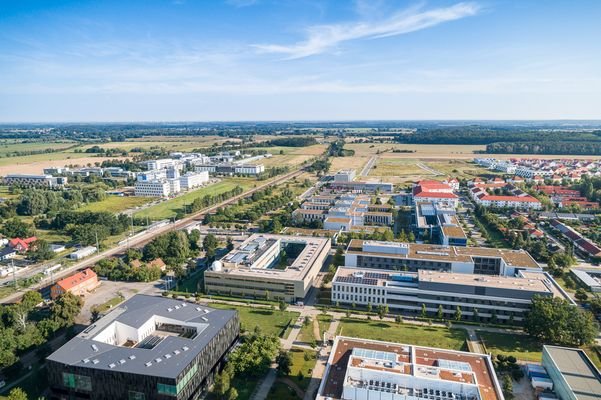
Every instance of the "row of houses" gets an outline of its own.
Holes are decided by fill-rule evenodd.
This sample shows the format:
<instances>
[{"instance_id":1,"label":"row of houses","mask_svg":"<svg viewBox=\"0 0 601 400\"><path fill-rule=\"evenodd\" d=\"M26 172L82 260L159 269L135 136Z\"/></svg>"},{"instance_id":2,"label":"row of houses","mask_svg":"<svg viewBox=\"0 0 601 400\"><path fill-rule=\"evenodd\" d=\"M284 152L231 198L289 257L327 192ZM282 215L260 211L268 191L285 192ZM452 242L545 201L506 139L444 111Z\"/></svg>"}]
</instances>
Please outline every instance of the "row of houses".
<instances>
[{"instance_id":1,"label":"row of houses","mask_svg":"<svg viewBox=\"0 0 601 400\"><path fill-rule=\"evenodd\" d=\"M538 210L542 208L541 202L536 198L500 178L496 178L492 181L488 182L484 182L479 179L468 182L470 197L478 204L485 207L507 208L528 209ZM490 194L489 191L493 191L501 189L506 193L502 195Z\"/></svg>"},{"instance_id":2,"label":"row of houses","mask_svg":"<svg viewBox=\"0 0 601 400\"><path fill-rule=\"evenodd\" d=\"M479 165L489 169L525 178L527 181L536 180L559 182L565 181L572 182L576 182L580 180L583 175L596 176L601 176L601 163L597 160L554 159L517 159L501 160L493 158L477 158L473 161Z\"/></svg>"},{"instance_id":3,"label":"row of houses","mask_svg":"<svg viewBox=\"0 0 601 400\"><path fill-rule=\"evenodd\" d=\"M591 240L587 238L570 226L556 219L550 220L550 225L557 230L574 245L575 248L589 257L597 259L601 259L601 247L599 246Z\"/></svg>"}]
</instances>

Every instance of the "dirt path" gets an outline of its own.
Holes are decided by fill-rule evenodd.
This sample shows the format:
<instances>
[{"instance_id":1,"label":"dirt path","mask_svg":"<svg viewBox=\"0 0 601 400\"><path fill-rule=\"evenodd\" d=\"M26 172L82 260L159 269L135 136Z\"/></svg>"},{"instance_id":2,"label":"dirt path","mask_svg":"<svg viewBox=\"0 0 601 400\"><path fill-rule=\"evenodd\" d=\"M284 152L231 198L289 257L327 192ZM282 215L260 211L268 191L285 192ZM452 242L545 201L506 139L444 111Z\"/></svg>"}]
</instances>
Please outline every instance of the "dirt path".
<instances>
[{"instance_id":1,"label":"dirt path","mask_svg":"<svg viewBox=\"0 0 601 400\"><path fill-rule=\"evenodd\" d=\"M312 323L313 321L313 332L314 338L318 341L321 339L320 336L319 321L318 323L317 317L314 317Z\"/></svg>"}]
</instances>

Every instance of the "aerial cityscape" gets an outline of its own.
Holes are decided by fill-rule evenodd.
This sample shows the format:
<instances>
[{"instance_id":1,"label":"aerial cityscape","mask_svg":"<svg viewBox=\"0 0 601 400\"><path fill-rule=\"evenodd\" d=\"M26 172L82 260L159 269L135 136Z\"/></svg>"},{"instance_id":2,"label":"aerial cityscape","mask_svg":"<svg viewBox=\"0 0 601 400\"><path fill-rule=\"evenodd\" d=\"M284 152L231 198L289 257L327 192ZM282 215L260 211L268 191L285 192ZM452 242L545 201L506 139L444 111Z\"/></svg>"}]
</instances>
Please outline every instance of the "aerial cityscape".
<instances>
[{"instance_id":1,"label":"aerial cityscape","mask_svg":"<svg viewBox=\"0 0 601 400\"><path fill-rule=\"evenodd\" d=\"M3 1L0 22L0 386L0 400L203 400L601 400L601 56L601 4L593 1L433 1L194 0L120 1Z\"/></svg>"}]
</instances>

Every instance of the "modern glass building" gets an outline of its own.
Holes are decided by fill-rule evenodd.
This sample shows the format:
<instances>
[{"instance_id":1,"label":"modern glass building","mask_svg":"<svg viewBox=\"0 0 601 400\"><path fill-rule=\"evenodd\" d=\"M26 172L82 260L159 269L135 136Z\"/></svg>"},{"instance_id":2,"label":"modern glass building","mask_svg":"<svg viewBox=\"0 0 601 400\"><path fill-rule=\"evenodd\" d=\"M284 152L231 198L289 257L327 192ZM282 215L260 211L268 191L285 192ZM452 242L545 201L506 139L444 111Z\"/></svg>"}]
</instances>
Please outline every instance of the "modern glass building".
<instances>
[{"instance_id":1,"label":"modern glass building","mask_svg":"<svg viewBox=\"0 0 601 400\"><path fill-rule=\"evenodd\" d=\"M236 311L212 309L188 302L154 296L136 295L87 328L54 353L48 357L48 375L52 399L125 399L136 400L197 399L202 395L225 356L239 336L239 319Z\"/></svg>"}]
</instances>

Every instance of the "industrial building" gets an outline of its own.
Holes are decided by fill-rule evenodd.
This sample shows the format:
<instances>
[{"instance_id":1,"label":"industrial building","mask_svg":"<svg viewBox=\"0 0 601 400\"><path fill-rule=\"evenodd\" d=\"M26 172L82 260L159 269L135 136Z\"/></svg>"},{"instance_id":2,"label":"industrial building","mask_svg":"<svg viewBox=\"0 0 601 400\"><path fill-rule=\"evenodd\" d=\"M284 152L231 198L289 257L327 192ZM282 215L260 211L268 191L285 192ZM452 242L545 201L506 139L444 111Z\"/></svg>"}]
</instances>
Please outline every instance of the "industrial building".
<instances>
[{"instance_id":1,"label":"industrial building","mask_svg":"<svg viewBox=\"0 0 601 400\"><path fill-rule=\"evenodd\" d=\"M169 399L184 400L200 398L223 361L225 356L239 337L239 317L235 310L217 310L174 299L144 295L136 295L87 328L47 358L48 380L53 399L149 399L164 400Z\"/></svg>"},{"instance_id":2,"label":"industrial building","mask_svg":"<svg viewBox=\"0 0 601 400\"><path fill-rule=\"evenodd\" d=\"M334 342L317 395L317 400L367 400L371 399L386 400L419 400L423 399L436 400L504 400L501 388L497 379L491 359L488 355L403 344L338 336Z\"/></svg>"},{"instance_id":3,"label":"industrial building","mask_svg":"<svg viewBox=\"0 0 601 400\"><path fill-rule=\"evenodd\" d=\"M414 272L421 269L462 273L513 276L521 269L529 269L540 270L540 267L527 251L521 250L476 247L448 246L428 244L390 242L352 239L347 247L345 257L345 265L351 267L406 271Z\"/></svg>"},{"instance_id":4,"label":"industrial building","mask_svg":"<svg viewBox=\"0 0 601 400\"><path fill-rule=\"evenodd\" d=\"M323 265L331 247L330 240L326 238L259 234L253 234L238 247L227 254L219 261L214 262L210 269L206 271L204 277L205 289L207 293L221 293L238 296L260 297L284 300L288 302L303 300Z\"/></svg>"},{"instance_id":5,"label":"industrial building","mask_svg":"<svg viewBox=\"0 0 601 400\"><path fill-rule=\"evenodd\" d=\"M383 271L375 269L363 269L339 267L333 279L331 298L333 304L387 306L393 312L414 315L421 313L423 306L430 315L436 315L440 306L446 319L453 319L458 306L462 313L462 319L484 321L495 320L499 322L520 321L530 308L534 296L551 297L559 297L572 302L569 297L549 275L543 272L519 271L515 277L469 274L420 270L416 273Z\"/></svg>"},{"instance_id":6,"label":"industrial building","mask_svg":"<svg viewBox=\"0 0 601 400\"><path fill-rule=\"evenodd\" d=\"M543 346L542 363L553 383L553 390L561 400L599 400L601 397L601 374L583 350L579 349L546 345Z\"/></svg>"}]
</instances>

